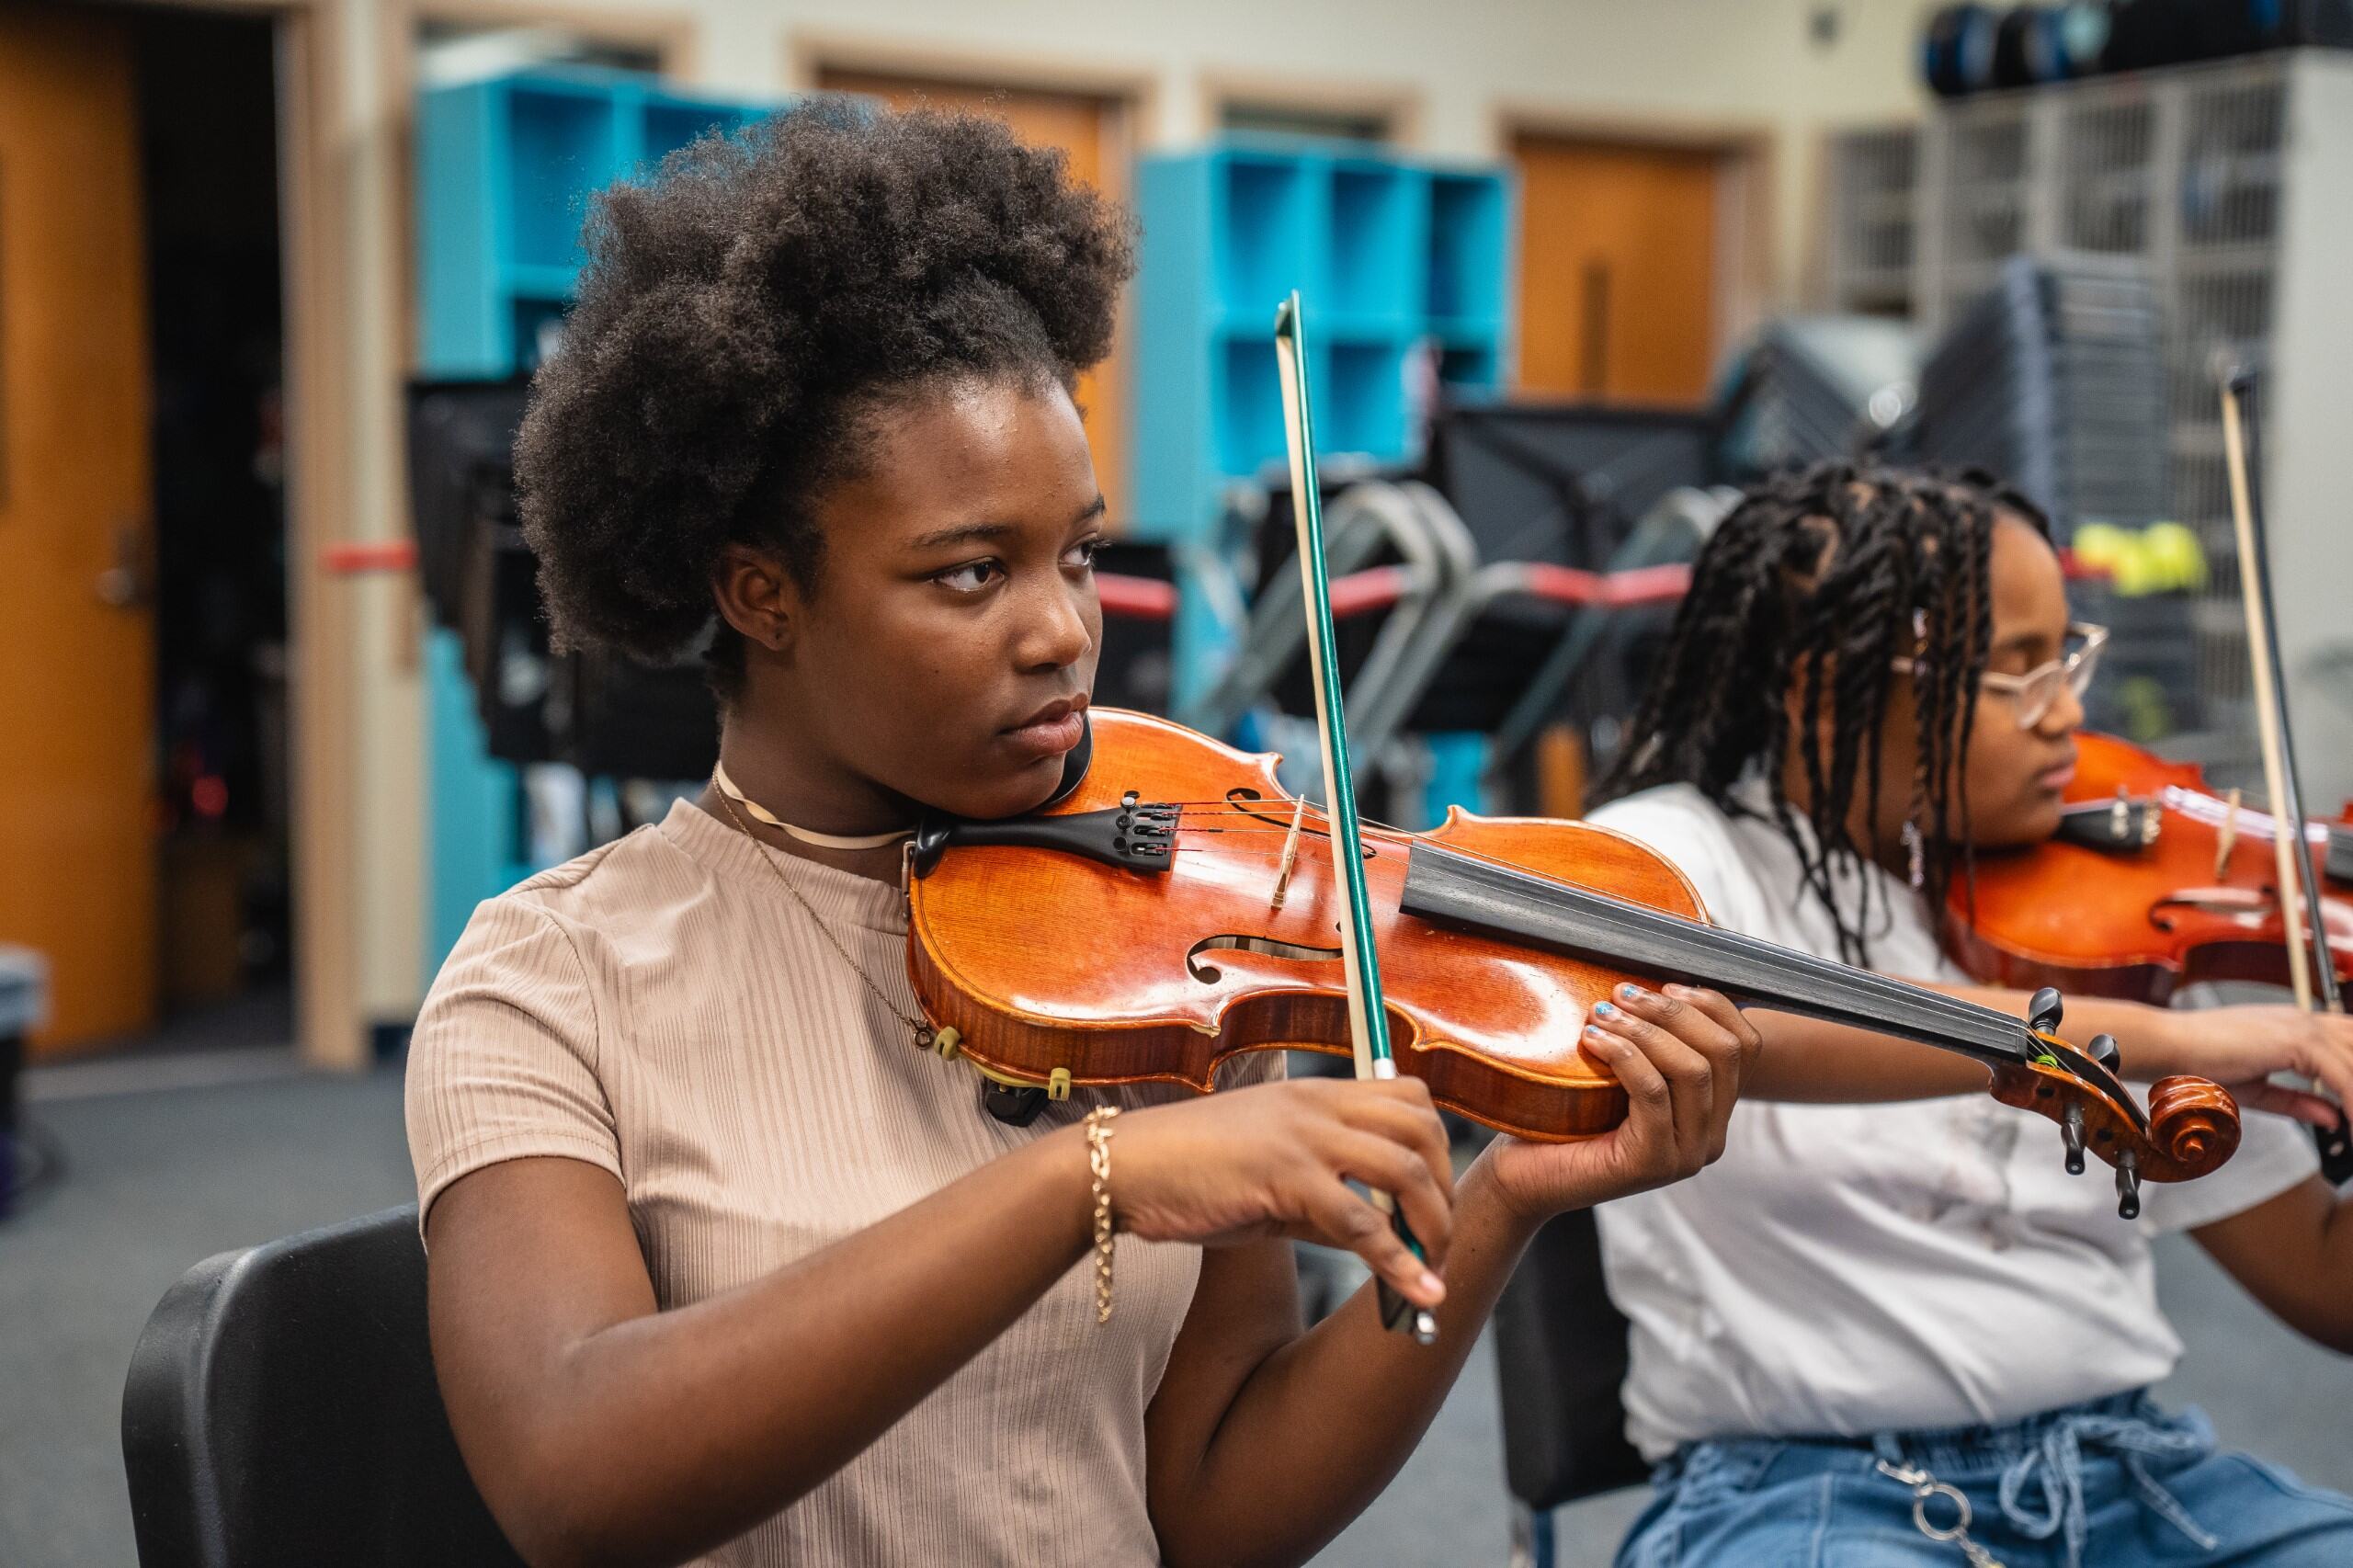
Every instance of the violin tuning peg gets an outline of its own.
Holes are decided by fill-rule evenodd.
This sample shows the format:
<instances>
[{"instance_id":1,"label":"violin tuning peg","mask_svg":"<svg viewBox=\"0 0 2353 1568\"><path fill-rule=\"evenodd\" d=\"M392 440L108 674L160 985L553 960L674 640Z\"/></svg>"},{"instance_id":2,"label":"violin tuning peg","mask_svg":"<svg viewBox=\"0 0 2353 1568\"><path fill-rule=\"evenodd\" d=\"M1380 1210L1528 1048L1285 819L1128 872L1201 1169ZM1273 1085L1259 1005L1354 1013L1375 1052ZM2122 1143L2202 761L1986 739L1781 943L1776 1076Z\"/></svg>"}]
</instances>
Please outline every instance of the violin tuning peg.
<instances>
[{"instance_id":1,"label":"violin tuning peg","mask_svg":"<svg viewBox=\"0 0 2353 1568\"><path fill-rule=\"evenodd\" d=\"M2030 1028L2044 1033L2055 1031L2061 1024L2063 1014L2063 1002L2061 993L2054 987L2046 986L2035 991L2029 1004L2028 1019Z\"/></svg>"},{"instance_id":2,"label":"violin tuning peg","mask_svg":"<svg viewBox=\"0 0 2353 1568\"><path fill-rule=\"evenodd\" d=\"M2120 1050L2112 1035L2102 1033L2094 1036L2088 1043L2088 1054L2111 1072L2120 1072Z\"/></svg>"},{"instance_id":3,"label":"violin tuning peg","mask_svg":"<svg viewBox=\"0 0 2353 1568\"><path fill-rule=\"evenodd\" d=\"M2065 1169L2070 1176L2081 1176L2086 1168L2086 1144L2084 1114L2080 1103L2070 1103L2066 1108L2061 1125L2065 1153Z\"/></svg>"},{"instance_id":4,"label":"violin tuning peg","mask_svg":"<svg viewBox=\"0 0 2353 1568\"><path fill-rule=\"evenodd\" d=\"M2120 1217L2128 1221L2137 1219L2141 1211L2140 1194L2140 1181L2135 1153L2129 1149L2120 1151L2116 1169L2116 1184L2119 1199L2118 1210Z\"/></svg>"}]
</instances>

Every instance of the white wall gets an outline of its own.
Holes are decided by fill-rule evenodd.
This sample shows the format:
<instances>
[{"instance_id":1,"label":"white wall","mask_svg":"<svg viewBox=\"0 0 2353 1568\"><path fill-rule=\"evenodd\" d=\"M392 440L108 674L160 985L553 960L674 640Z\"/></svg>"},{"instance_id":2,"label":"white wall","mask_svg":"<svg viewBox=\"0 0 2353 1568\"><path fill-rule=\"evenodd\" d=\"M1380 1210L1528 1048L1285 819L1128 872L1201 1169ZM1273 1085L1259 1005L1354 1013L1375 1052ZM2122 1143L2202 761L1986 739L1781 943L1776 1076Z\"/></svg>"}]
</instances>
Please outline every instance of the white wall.
<instances>
[{"instance_id":1,"label":"white wall","mask_svg":"<svg viewBox=\"0 0 2353 1568\"><path fill-rule=\"evenodd\" d=\"M1235 77L1401 88L1415 102L1414 142L1424 151L1480 158L1501 153L1504 112L1558 114L1671 129L1722 126L1777 132L1775 285L1788 298L1798 288L1813 141L1826 126L1911 115L1921 102L1913 57L1922 6L1913 0L1192 0L1184 6L1121 0L1005 0L960 6L929 0L699 0L696 75L710 85L754 93L787 86L790 52L847 44L1002 62L1017 71L1022 62L1143 75L1155 84L1141 134L1147 146L1188 142L1212 129L1214 85ZM1835 40L1813 42L1809 21L1818 10L1836 17Z\"/></svg>"},{"instance_id":2,"label":"white wall","mask_svg":"<svg viewBox=\"0 0 2353 1568\"><path fill-rule=\"evenodd\" d=\"M689 24L688 79L733 93L779 94L813 56L885 52L971 62L977 72L1113 74L1147 84L1139 136L1146 145L1179 144L1205 135L1213 119L1212 84L1247 77L1261 99L1279 84L1386 89L1410 101L1413 146L1435 153L1489 158L1502 152L1506 114L1593 118L1624 129L1761 131L1771 135L1772 300L1799 304L1809 263L1816 153L1823 130L1917 111L1913 51L1922 6L1914 0L1199 0L1157 6L1120 0L666 0L655 5L490 0L505 21L540 10L554 23L588 16ZM348 493L331 498L337 538L393 539L404 534L398 392L405 358L396 335L406 276L394 44L408 11L435 0L324 0L335 25L334 156L350 177L351 203L332 216L358 264L342 284L353 334L347 437L354 458ZM402 1016L416 1000L426 833L414 596L393 581L356 585L351 702L360 753L354 797L343 805L358 838L352 918L359 1021ZM1816 43L1809 23L1818 10L1836 15L1836 41ZM484 0L455 0L469 14Z\"/></svg>"},{"instance_id":3,"label":"white wall","mask_svg":"<svg viewBox=\"0 0 2353 1568\"><path fill-rule=\"evenodd\" d=\"M1793 108L1825 81L1806 79L1819 66L1849 60L1881 80L1838 88L1836 101L1871 109L1911 100L1904 58L1883 47L1900 37L1907 52L1914 5L1874 0L1833 6L1844 22L1840 42L1812 61L1803 0L1193 0L1183 6L1120 0L1000 0L960 6L933 0L700 0L690 6L707 42L698 69L706 81L750 90L776 85L782 40L795 34L838 35L1012 60L1122 64L1152 73L1163 85L1161 139L1182 139L1202 131L1197 84L1211 74L1253 73L1411 85L1424 95L1430 146L1470 155L1491 151L1493 108L1498 99L1552 103L1568 109L1669 111L1703 119Z\"/></svg>"}]
</instances>

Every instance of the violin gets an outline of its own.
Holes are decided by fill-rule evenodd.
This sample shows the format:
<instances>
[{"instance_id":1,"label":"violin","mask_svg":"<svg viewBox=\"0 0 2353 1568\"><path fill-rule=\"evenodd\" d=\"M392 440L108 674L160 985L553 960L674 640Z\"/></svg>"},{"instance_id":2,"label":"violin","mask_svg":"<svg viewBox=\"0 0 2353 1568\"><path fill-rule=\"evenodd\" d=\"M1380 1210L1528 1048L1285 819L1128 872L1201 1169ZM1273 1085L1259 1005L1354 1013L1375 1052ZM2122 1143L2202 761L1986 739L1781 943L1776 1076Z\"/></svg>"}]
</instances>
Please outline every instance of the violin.
<instances>
[{"instance_id":1,"label":"violin","mask_svg":"<svg viewBox=\"0 0 2353 1568\"><path fill-rule=\"evenodd\" d=\"M1162 1081L1209 1091L1218 1062L1240 1051L1284 1048L1345 1054L1352 1049L1337 889L1329 818L1283 791L1272 756L1248 754L1156 717L1094 709L1083 776L1042 812L1006 821L926 820L909 848L909 971L943 1054L962 1056L1001 1085L1059 1099L1074 1085ZM2239 1142L2238 1108L2226 1091L2200 1078L2172 1077L2154 1085L2145 1114L2116 1076L2114 1043L2102 1037L2083 1053L2058 1037L2059 994L2038 994L2029 1020L1709 926L1697 895L1675 866L1631 838L1582 823L1481 817L1456 811L1427 834L1363 825L1355 848L1398 1068L1424 1079L1439 1106L1524 1139L1560 1141L1604 1133L1626 1116L1625 1091L1575 1045L1590 1008L1627 979L1710 985L1744 1003L1806 1014L1940 1047L1987 1064L1995 1098L2058 1122L2073 1171L2089 1152L2115 1168L2120 1211L2137 1213L2139 1182L2188 1180L2219 1167Z\"/></svg>"},{"instance_id":2,"label":"violin","mask_svg":"<svg viewBox=\"0 0 2353 1568\"><path fill-rule=\"evenodd\" d=\"M2023 990L2045 985L2163 1006L2182 984L2216 979L2289 984L2291 945L2274 855L2279 819L2213 790L2196 765L2166 761L2119 738L2087 732L2077 735L2077 766L2055 837L2029 850L1978 852L1972 879L1957 879L1947 897L1945 943L1955 962L1974 978ZM2303 852L2313 867L2324 943L2337 979L2353 982L2353 811L2341 821L2305 824Z\"/></svg>"}]
</instances>

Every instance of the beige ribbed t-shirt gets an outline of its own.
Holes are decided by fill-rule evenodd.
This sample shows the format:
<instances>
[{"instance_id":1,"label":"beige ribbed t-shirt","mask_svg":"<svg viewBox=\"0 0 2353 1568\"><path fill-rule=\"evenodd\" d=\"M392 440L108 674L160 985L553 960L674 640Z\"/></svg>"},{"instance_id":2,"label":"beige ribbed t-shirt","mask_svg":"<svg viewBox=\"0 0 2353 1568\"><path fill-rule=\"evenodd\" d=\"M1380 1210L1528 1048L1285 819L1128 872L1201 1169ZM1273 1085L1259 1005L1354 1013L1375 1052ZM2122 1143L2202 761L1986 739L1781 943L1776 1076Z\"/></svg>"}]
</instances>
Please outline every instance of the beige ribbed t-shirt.
<instances>
[{"instance_id":1,"label":"beige ribbed t-shirt","mask_svg":"<svg viewBox=\"0 0 2353 1568\"><path fill-rule=\"evenodd\" d=\"M1105 1096L1082 1089L1022 1130L986 1116L973 1069L918 1050L761 861L772 852L684 801L664 819L480 905L423 1005L409 1058L405 1107L422 1210L468 1172L513 1157L555 1155L595 1164L620 1179L661 1309L674 1309L747 1283L892 1214L995 1158L1082 1116ZM1131 1564L1159 1560L1146 1508L1143 1416L1197 1284L1199 1249L1120 1237L1117 1244L1117 1311L1108 1325L1095 1322L1090 1263L1082 1261L1009 1330L844 1469L791 1507L703 1561L715 1564ZM905 974L905 909L899 890L793 858L782 867L835 937L904 1011L917 1011ZM1225 1087L1279 1074L1279 1058L1261 1052L1234 1062ZM1105 1093L1134 1108L1186 1093L1154 1085ZM1086 940L1040 911L1040 941ZM656 1430L613 1433L616 1445L660 1443Z\"/></svg>"}]
</instances>

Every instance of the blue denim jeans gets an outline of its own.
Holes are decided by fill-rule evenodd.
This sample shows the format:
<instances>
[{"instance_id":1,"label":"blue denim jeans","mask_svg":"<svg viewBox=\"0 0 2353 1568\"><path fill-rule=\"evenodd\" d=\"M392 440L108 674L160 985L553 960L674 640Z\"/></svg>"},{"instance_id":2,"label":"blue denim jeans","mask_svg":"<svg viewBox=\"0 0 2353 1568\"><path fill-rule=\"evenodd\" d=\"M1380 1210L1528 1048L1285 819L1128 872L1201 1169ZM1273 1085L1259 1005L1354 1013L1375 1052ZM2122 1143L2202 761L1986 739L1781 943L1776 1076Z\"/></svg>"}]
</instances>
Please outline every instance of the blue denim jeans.
<instances>
[{"instance_id":1,"label":"blue denim jeans","mask_svg":"<svg viewBox=\"0 0 2353 1568\"><path fill-rule=\"evenodd\" d=\"M1620 1548L1618 1568L1967 1568L1959 1542L1931 1540L1914 1520L1915 1487L1886 1474L1881 1463L1928 1475L1968 1499L1970 1538L2006 1568L2343 1568L2353 1565L2353 1499L2302 1484L2290 1473L2243 1454L2218 1450L2202 1412L2168 1415L2141 1392L2047 1413L2014 1425L1821 1440L1741 1439L1688 1445L1656 1469L1656 1495ZM1942 1496L1928 1504L1929 1524L1941 1528L1954 1522L1960 1507Z\"/></svg>"}]
</instances>

